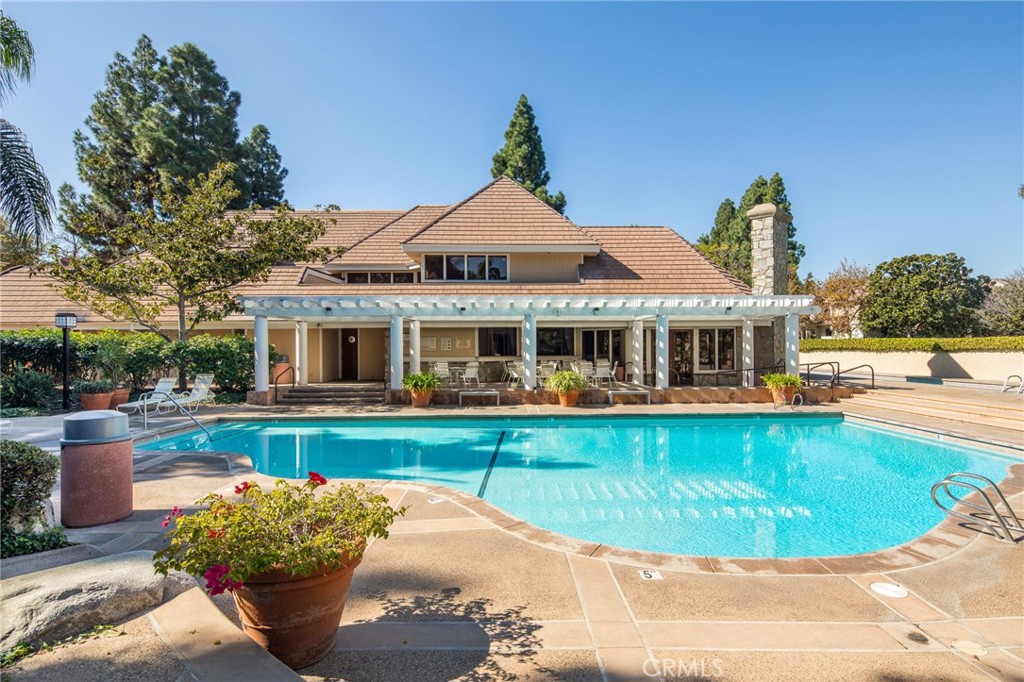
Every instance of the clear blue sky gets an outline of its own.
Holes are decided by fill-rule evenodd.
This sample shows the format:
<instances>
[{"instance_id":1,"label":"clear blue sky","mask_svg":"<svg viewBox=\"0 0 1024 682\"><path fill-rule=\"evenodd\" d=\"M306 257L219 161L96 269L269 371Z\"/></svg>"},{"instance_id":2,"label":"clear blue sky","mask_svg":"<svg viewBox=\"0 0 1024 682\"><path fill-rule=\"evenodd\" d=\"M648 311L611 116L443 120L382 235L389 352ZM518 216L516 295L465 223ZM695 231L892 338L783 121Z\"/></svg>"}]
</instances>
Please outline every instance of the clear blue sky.
<instances>
[{"instance_id":1,"label":"clear blue sky","mask_svg":"<svg viewBox=\"0 0 1024 682\"><path fill-rule=\"evenodd\" d=\"M781 171L793 205L798 236L808 249L801 271L823 276L845 256L867 265L910 253L958 251L976 271L999 277L1024 264L1024 202L1015 195L1024 178L1024 3L747 3L567 4L173 3L55 4L6 1L3 8L29 32L38 53L36 80L21 89L4 115L25 129L54 185L76 179L71 138L83 120L115 51L128 53L144 31L161 49L190 40L210 54L243 101L239 119L244 135L254 123L265 122L288 167L287 197L297 207L334 202L346 208L398 208L459 200L490 180L489 167L520 92L528 95L538 117L554 189L566 192L569 216L579 224L665 224L692 240L709 228L720 200L740 195L756 175Z\"/></svg>"}]
</instances>

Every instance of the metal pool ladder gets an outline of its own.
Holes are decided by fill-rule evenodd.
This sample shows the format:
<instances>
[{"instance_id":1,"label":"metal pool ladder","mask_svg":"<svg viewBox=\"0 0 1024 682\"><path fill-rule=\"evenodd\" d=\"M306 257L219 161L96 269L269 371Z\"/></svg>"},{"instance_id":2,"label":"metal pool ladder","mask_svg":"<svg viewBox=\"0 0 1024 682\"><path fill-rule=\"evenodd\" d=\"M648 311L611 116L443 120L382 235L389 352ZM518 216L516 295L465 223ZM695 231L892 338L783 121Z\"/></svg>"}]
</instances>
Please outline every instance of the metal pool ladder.
<instances>
[{"instance_id":1,"label":"metal pool ladder","mask_svg":"<svg viewBox=\"0 0 1024 682\"><path fill-rule=\"evenodd\" d=\"M987 528L997 540L1015 543L1022 538L1015 537L1013 533L1021 533L1024 538L1024 524L1013 510L999 487L991 480L981 475L963 472L958 472L949 475L944 479L932 486L931 495L935 504L949 515ZM953 492L957 487L978 495L978 503L959 497ZM957 503L981 513L966 513L955 509ZM989 487L1006 511L1001 511L998 505L989 494ZM938 493L942 490L947 498L940 501ZM981 486L970 481L979 481Z\"/></svg>"}]
</instances>

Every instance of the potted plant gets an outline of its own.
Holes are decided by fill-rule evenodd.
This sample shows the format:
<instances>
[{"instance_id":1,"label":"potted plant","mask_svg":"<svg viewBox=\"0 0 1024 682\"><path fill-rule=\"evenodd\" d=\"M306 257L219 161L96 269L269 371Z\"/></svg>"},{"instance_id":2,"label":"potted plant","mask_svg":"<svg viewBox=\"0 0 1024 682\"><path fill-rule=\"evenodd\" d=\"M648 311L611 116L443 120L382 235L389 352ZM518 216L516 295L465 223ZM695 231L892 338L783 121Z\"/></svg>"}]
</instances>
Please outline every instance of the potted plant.
<instances>
[{"instance_id":1,"label":"potted plant","mask_svg":"<svg viewBox=\"0 0 1024 682\"><path fill-rule=\"evenodd\" d=\"M578 372L571 370L563 370L554 373L545 383L545 390L553 391L558 394L560 404L564 407L570 407L576 405L581 391L585 390L588 386L587 380Z\"/></svg>"},{"instance_id":2,"label":"potted plant","mask_svg":"<svg viewBox=\"0 0 1024 682\"><path fill-rule=\"evenodd\" d=\"M441 378L437 375L431 372L422 372L406 375L403 379L403 385L410 393L412 404L415 407L427 407L429 404L434 391L443 385Z\"/></svg>"},{"instance_id":3,"label":"potted plant","mask_svg":"<svg viewBox=\"0 0 1024 682\"><path fill-rule=\"evenodd\" d=\"M761 376L762 385L770 389L774 404L778 406L792 403L797 390L803 385L803 381L801 377L793 374L779 373L767 373Z\"/></svg>"},{"instance_id":4,"label":"potted plant","mask_svg":"<svg viewBox=\"0 0 1024 682\"><path fill-rule=\"evenodd\" d=\"M196 502L205 508L187 515L176 508L164 518L164 526L174 524L167 537L168 545L154 554L154 568L164 575L174 568L204 579L211 595L231 591L246 635L290 667L299 669L320 660L332 650L354 570L361 560L368 538L387 538L389 525L406 509L391 507L386 496L369 492L362 483L354 486L341 484L319 492L328 481L317 472L309 472L309 480L297 485L279 478L272 489L264 492L258 483L246 481L236 485L234 499L212 493Z\"/></svg>"},{"instance_id":5,"label":"potted plant","mask_svg":"<svg viewBox=\"0 0 1024 682\"><path fill-rule=\"evenodd\" d=\"M109 380L113 388L112 394L109 404L109 409L115 409L128 400L131 388L121 385L121 381L128 358L127 349L125 341L119 334L112 332L100 334L93 356L93 361L103 377Z\"/></svg>"},{"instance_id":6,"label":"potted plant","mask_svg":"<svg viewBox=\"0 0 1024 682\"><path fill-rule=\"evenodd\" d=\"M77 394L82 405L83 410L97 410L108 409L113 393L113 387L111 382L104 380L88 381L80 380L74 383L73 391Z\"/></svg>"}]
</instances>

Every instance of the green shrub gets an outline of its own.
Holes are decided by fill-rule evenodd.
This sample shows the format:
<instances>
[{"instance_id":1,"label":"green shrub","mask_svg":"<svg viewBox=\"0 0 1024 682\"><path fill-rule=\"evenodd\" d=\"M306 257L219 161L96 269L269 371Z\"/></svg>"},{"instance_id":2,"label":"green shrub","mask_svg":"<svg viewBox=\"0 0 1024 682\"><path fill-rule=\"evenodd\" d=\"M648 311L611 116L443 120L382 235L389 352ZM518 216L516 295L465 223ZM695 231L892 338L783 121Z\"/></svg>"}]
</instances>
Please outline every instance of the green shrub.
<instances>
[{"instance_id":1,"label":"green shrub","mask_svg":"<svg viewBox=\"0 0 1024 682\"><path fill-rule=\"evenodd\" d=\"M6 558L62 548L73 544L68 540L62 526L52 528L46 528L36 531L17 532L9 531L0 531L0 558Z\"/></svg>"},{"instance_id":2,"label":"green shrub","mask_svg":"<svg viewBox=\"0 0 1024 682\"><path fill-rule=\"evenodd\" d=\"M762 385L771 389L778 388L791 387L800 388L803 384L803 379L798 375L782 373L766 373L761 376Z\"/></svg>"},{"instance_id":3,"label":"green shrub","mask_svg":"<svg viewBox=\"0 0 1024 682\"><path fill-rule=\"evenodd\" d=\"M999 337L933 338L874 338L852 339L805 339L800 342L800 352L829 351L900 352L918 351L923 352L963 352L1024 351L1024 336L1005 336Z\"/></svg>"},{"instance_id":4,"label":"green shrub","mask_svg":"<svg viewBox=\"0 0 1024 682\"><path fill-rule=\"evenodd\" d=\"M25 417L46 416L52 414L53 408L45 407L12 407L2 406L0 409L0 418L8 419L13 418Z\"/></svg>"},{"instance_id":5,"label":"green shrub","mask_svg":"<svg viewBox=\"0 0 1024 682\"><path fill-rule=\"evenodd\" d=\"M563 394L581 391L585 390L588 386L587 379L577 372L572 370L563 370L554 373L544 384L545 390L552 391L559 394Z\"/></svg>"},{"instance_id":6,"label":"green shrub","mask_svg":"<svg viewBox=\"0 0 1024 682\"><path fill-rule=\"evenodd\" d=\"M53 377L44 373L22 367L16 367L12 373L0 377L0 405L7 407L26 407L49 408L54 405L56 398L56 392Z\"/></svg>"},{"instance_id":7,"label":"green shrub","mask_svg":"<svg viewBox=\"0 0 1024 682\"><path fill-rule=\"evenodd\" d=\"M6 374L12 373L15 367L28 365L36 370L56 376L62 374L63 360L63 351L62 330L55 329L35 329L0 331L0 371ZM80 340L83 335L78 332L72 332L69 339L70 361L70 370L76 377L81 367L79 352Z\"/></svg>"},{"instance_id":8,"label":"green shrub","mask_svg":"<svg viewBox=\"0 0 1024 682\"><path fill-rule=\"evenodd\" d=\"M177 341L167 345L163 355L166 362L170 365L176 367L184 366L188 375L194 377L199 374L212 373L220 390L227 392L242 392L253 389L255 380L254 359L254 341L247 337L235 335L217 336L203 334L192 337L186 342ZM269 357L276 357L272 346Z\"/></svg>"},{"instance_id":9,"label":"green shrub","mask_svg":"<svg viewBox=\"0 0 1024 682\"><path fill-rule=\"evenodd\" d=\"M151 385L153 376L158 373L166 375L169 365L164 355L165 348L170 344L156 333L148 332L127 334L124 338L126 346L126 355L124 370L134 390L140 391Z\"/></svg>"},{"instance_id":10,"label":"green shrub","mask_svg":"<svg viewBox=\"0 0 1024 682\"><path fill-rule=\"evenodd\" d=\"M55 484L60 463L59 458L32 444L3 439L0 443L0 480L4 481L0 495L0 532L7 533L31 528L32 524L41 517L45 502Z\"/></svg>"},{"instance_id":11,"label":"green shrub","mask_svg":"<svg viewBox=\"0 0 1024 682\"><path fill-rule=\"evenodd\" d=\"M404 375L402 383L405 388L418 391L434 390L440 388L443 384L441 378L436 374L432 372L421 372Z\"/></svg>"}]
</instances>

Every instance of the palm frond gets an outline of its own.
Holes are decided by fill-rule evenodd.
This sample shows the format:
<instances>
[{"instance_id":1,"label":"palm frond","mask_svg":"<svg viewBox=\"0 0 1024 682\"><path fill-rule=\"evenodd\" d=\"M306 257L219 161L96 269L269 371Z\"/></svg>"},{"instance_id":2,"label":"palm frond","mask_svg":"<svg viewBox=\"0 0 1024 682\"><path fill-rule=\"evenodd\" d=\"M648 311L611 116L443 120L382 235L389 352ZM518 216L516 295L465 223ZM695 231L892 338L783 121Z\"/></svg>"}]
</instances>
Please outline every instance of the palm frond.
<instances>
[{"instance_id":1,"label":"palm frond","mask_svg":"<svg viewBox=\"0 0 1024 682\"><path fill-rule=\"evenodd\" d=\"M7 218L12 232L34 238L38 244L49 234L55 209L49 181L34 156L31 145L22 131L5 119L0 119L0 214Z\"/></svg>"},{"instance_id":2,"label":"palm frond","mask_svg":"<svg viewBox=\"0 0 1024 682\"><path fill-rule=\"evenodd\" d=\"M29 39L27 31L20 29L12 19L0 11L0 105L5 102L9 94L13 92L19 80L29 82L34 66L34 49Z\"/></svg>"}]
</instances>

